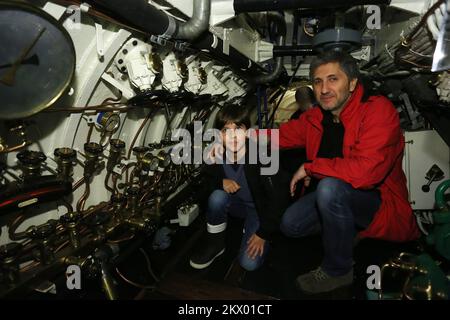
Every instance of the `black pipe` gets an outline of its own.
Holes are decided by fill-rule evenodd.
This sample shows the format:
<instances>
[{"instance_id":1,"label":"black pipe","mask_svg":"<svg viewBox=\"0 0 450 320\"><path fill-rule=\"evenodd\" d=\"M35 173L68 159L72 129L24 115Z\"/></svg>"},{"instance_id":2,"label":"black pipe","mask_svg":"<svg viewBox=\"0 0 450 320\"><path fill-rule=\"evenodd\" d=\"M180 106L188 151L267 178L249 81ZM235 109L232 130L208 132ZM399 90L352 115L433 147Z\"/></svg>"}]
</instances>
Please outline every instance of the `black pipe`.
<instances>
[{"instance_id":1,"label":"black pipe","mask_svg":"<svg viewBox=\"0 0 450 320\"><path fill-rule=\"evenodd\" d=\"M308 45L297 45L293 46L274 46L273 49L273 57L290 56L300 56L315 55L317 52L312 46Z\"/></svg>"},{"instance_id":2,"label":"black pipe","mask_svg":"<svg viewBox=\"0 0 450 320\"><path fill-rule=\"evenodd\" d=\"M138 27L141 30L154 35L165 35L169 37L175 32L176 24L173 17L168 16L166 13L149 4L147 0L140 0L126 1L126 5L123 0L89 0L88 2L93 4L97 8L110 14L114 17L119 17L128 24Z\"/></svg>"},{"instance_id":3,"label":"black pipe","mask_svg":"<svg viewBox=\"0 0 450 320\"><path fill-rule=\"evenodd\" d=\"M335 0L331 1L327 0L234 0L234 10L236 14L247 12L256 12L280 10L286 10L302 8L311 9L333 8L338 7L349 7L361 5L367 5L371 4L378 5L386 5L390 4L390 0Z\"/></svg>"},{"instance_id":4,"label":"black pipe","mask_svg":"<svg viewBox=\"0 0 450 320\"><path fill-rule=\"evenodd\" d=\"M282 95L279 99L278 102L271 115L268 122L268 128L273 128L274 120L275 115L288 89L292 83L293 80L296 75L299 68L303 61L303 59L300 59L295 69L295 70L289 80L287 85L284 90Z\"/></svg>"},{"instance_id":5,"label":"black pipe","mask_svg":"<svg viewBox=\"0 0 450 320\"><path fill-rule=\"evenodd\" d=\"M261 67L253 62L247 57L234 48L230 46L228 55L223 52L223 42L220 38L216 37L210 33L205 33L194 41L191 45L195 48L204 51L206 50L209 53L216 59L223 62L231 65L234 67L246 72L250 76L251 74L260 73Z\"/></svg>"},{"instance_id":6,"label":"black pipe","mask_svg":"<svg viewBox=\"0 0 450 320\"><path fill-rule=\"evenodd\" d=\"M285 45L286 29L286 22L284 17L281 13L277 12L267 12L266 15L268 22L268 28L270 28L272 22L276 27L275 33L277 38L277 44L280 46ZM283 65L283 57L279 55L279 57L275 59L275 64L272 72L268 74L264 74L256 76L253 80L255 84L264 84L272 82L277 79L283 70L284 66Z\"/></svg>"},{"instance_id":7,"label":"black pipe","mask_svg":"<svg viewBox=\"0 0 450 320\"><path fill-rule=\"evenodd\" d=\"M162 11L149 4L147 0L139 0L127 1L125 6L123 0L89 0L96 8L115 18L116 20L124 22L146 33L153 35L164 35L168 37L176 31L176 23L170 20L175 20ZM212 56L225 63L245 72L249 76L260 73L261 67L250 61L249 59L234 48L230 46L228 55L223 52L223 42L220 38L215 37L209 32L205 32L196 39L190 44L196 49L210 52Z\"/></svg>"},{"instance_id":8,"label":"black pipe","mask_svg":"<svg viewBox=\"0 0 450 320\"><path fill-rule=\"evenodd\" d=\"M298 33L299 25L298 23L299 19L298 15L298 11L295 11L293 16L294 16L293 28L292 41L291 40L292 46L297 46ZM292 55L291 56L291 67L293 71L296 64L296 55L294 54ZM274 56L274 51L273 54Z\"/></svg>"}]
</instances>

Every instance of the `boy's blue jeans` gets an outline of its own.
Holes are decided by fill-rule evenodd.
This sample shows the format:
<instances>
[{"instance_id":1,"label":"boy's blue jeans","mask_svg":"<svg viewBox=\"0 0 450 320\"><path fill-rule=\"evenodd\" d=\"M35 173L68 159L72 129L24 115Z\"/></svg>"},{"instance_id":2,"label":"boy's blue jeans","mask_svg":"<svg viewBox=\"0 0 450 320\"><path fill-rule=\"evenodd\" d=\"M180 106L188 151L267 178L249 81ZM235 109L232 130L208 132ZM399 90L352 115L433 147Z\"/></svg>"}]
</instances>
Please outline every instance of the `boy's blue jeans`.
<instances>
[{"instance_id":1,"label":"boy's blue jeans","mask_svg":"<svg viewBox=\"0 0 450 320\"><path fill-rule=\"evenodd\" d=\"M353 261L353 242L358 228L366 228L371 222L381 203L379 192L375 190L356 190L350 184L335 178L324 178L319 183L316 190L302 197L289 207L282 217L281 230L288 237L302 237L322 231L322 239L324 251L324 258L321 266L324 271L331 276L340 276L346 274L352 269Z\"/></svg>"},{"instance_id":2,"label":"boy's blue jeans","mask_svg":"<svg viewBox=\"0 0 450 320\"><path fill-rule=\"evenodd\" d=\"M250 238L259 228L259 218L255 208L248 206L244 203L235 195L229 194L222 190L216 190L211 193L208 200L207 219L207 223L211 225L218 225L227 222L228 214L235 217L245 218L244 227L244 232L239 251L239 264L245 269L249 271L255 270L262 265L266 256L268 249L268 243L266 242L262 256L258 256L253 259L248 256L247 251L247 242Z\"/></svg>"}]
</instances>

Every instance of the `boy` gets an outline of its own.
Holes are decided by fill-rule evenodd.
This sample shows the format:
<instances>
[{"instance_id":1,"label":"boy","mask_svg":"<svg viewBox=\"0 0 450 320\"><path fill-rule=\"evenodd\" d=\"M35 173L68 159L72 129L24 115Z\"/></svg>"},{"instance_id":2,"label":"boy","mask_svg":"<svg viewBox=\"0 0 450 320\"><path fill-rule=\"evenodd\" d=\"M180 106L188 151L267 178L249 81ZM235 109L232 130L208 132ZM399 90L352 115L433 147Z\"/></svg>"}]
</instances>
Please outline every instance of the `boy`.
<instances>
[{"instance_id":1,"label":"boy","mask_svg":"<svg viewBox=\"0 0 450 320\"><path fill-rule=\"evenodd\" d=\"M223 163L217 163L205 167L206 181L205 185L209 192L206 214L207 222L207 239L203 239L198 245L190 260L190 264L193 268L202 269L207 267L225 251L225 233L228 215L236 216L245 219L244 228L238 259L241 266L248 271L254 270L261 266L267 254L270 237L278 229L280 218L289 200L289 193L287 181L283 183L281 174L270 175L260 175L261 164L249 164L248 158L249 142L247 138L247 131L250 127L250 121L248 113L242 106L232 105L226 105L218 112L214 127L220 131L226 155L216 154L215 159L224 159Z\"/></svg>"}]
</instances>

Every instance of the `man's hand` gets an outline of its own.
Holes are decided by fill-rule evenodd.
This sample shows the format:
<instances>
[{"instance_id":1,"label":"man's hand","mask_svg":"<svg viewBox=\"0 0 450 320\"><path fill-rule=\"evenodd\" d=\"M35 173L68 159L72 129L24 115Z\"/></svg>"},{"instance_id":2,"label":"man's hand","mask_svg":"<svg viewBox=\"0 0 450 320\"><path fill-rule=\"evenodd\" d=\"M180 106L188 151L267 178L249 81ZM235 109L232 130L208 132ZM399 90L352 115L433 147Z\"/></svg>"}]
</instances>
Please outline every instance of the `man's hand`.
<instances>
[{"instance_id":1,"label":"man's hand","mask_svg":"<svg viewBox=\"0 0 450 320\"><path fill-rule=\"evenodd\" d=\"M264 251L265 240L261 238L255 234L253 234L247 242L248 246L247 248L247 252L248 256L252 259L255 259L258 255L261 256L263 255Z\"/></svg>"},{"instance_id":2,"label":"man's hand","mask_svg":"<svg viewBox=\"0 0 450 320\"><path fill-rule=\"evenodd\" d=\"M309 186L311 179L307 174L304 168L304 165L302 165L295 173L292 178L291 180L290 187L291 196L294 196L297 182L303 179L305 179L304 184L306 187Z\"/></svg>"},{"instance_id":3,"label":"man's hand","mask_svg":"<svg viewBox=\"0 0 450 320\"><path fill-rule=\"evenodd\" d=\"M238 191L241 187L240 186L236 181L229 179L223 179L223 190L227 193L234 193Z\"/></svg>"}]
</instances>

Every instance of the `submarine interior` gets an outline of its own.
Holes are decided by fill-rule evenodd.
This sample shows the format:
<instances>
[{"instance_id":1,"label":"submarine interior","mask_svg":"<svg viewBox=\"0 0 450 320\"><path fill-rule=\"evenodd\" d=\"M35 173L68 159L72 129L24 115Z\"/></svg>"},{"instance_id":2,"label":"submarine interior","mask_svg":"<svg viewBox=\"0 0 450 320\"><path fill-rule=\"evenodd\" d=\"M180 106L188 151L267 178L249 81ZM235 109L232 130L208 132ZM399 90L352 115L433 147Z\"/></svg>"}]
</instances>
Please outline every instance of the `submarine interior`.
<instances>
[{"instance_id":1,"label":"submarine interior","mask_svg":"<svg viewBox=\"0 0 450 320\"><path fill-rule=\"evenodd\" d=\"M447 0L352 0L348 1L298 0L84 0L24 1L0 0L0 299L141 300L310 300L446 300L450 299L450 173L450 7ZM263 266L251 272L242 268L237 260L244 221L239 218L229 218L224 251L211 265L198 271L188 263L196 244L206 235L206 204L204 163L174 161L175 133L182 129L192 135L213 128L216 115L225 105L236 104L249 112L253 129L277 129L298 111L297 88L312 86L309 75L310 62L326 50L346 51L356 59L365 90L387 97L396 108L405 139L403 167L406 176L409 202L421 235L417 240L400 243L368 238L359 239L353 247L354 279L352 285L316 295L307 295L296 288L295 277L316 267L323 258L321 234L292 239L277 231ZM291 176L306 159L303 149L280 150L280 169ZM204 150L211 141L202 141L191 148L191 155Z\"/></svg>"}]
</instances>

